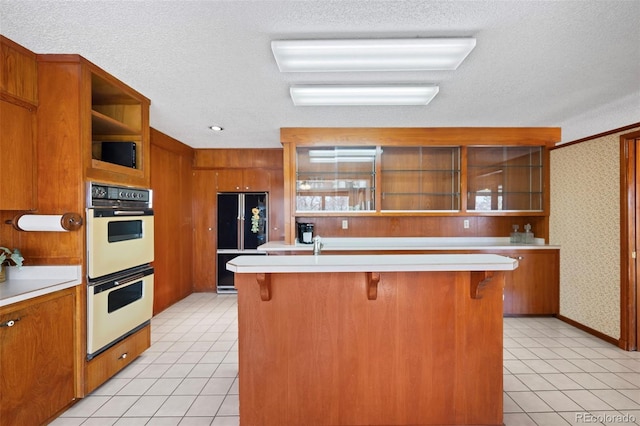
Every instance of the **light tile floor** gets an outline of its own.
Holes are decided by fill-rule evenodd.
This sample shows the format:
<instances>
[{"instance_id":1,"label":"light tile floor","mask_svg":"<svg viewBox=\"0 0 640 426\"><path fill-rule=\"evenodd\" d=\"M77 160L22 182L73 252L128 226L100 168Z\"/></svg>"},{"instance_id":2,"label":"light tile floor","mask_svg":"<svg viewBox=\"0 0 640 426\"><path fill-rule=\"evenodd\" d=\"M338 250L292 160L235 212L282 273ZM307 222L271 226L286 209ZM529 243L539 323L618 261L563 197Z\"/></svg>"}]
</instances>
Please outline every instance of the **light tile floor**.
<instances>
[{"instance_id":1,"label":"light tile floor","mask_svg":"<svg viewBox=\"0 0 640 426\"><path fill-rule=\"evenodd\" d=\"M184 425L235 426L239 424L238 407L237 313L236 296L207 293L195 293L168 308L152 319L152 346L129 366L91 394L74 405L53 422L53 426L91 426ZM506 318L504 330L504 419L506 426L623 425L640 425L640 352L626 352L554 318Z\"/></svg>"}]
</instances>

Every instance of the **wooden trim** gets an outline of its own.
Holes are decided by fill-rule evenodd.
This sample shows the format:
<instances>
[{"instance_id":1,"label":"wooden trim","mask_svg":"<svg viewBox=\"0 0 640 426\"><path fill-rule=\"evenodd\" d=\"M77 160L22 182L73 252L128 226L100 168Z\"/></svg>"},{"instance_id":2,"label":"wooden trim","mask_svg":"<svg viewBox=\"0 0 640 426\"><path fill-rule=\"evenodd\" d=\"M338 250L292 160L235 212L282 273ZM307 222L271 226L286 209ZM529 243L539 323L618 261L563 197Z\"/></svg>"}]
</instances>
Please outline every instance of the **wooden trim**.
<instances>
[{"instance_id":1,"label":"wooden trim","mask_svg":"<svg viewBox=\"0 0 640 426\"><path fill-rule=\"evenodd\" d=\"M490 128L484 127L452 128L390 128L281 128L281 143L286 144L293 143L299 145L380 145L384 146L397 145L407 146L416 145L474 145L478 146L489 145L542 145L551 147L561 140L561 128L524 128Z\"/></svg>"},{"instance_id":2,"label":"wooden trim","mask_svg":"<svg viewBox=\"0 0 640 426\"><path fill-rule=\"evenodd\" d=\"M295 190L295 182L296 180L294 167L295 151L295 146L290 144L284 146L283 159L284 162L283 166L284 198L283 202L284 212L285 242L288 244L293 244L296 238L295 221L294 204L296 199Z\"/></svg>"},{"instance_id":3,"label":"wooden trim","mask_svg":"<svg viewBox=\"0 0 640 426\"><path fill-rule=\"evenodd\" d=\"M5 36L0 34L0 43L5 44L9 46L13 49L18 51L22 54L30 57L34 59L36 58L36 54L32 51L10 39Z\"/></svg>"},{"instance_id":4,"label":"wooden trim","mask_svg":"<svg viewBox=\"0 0 640 426\"><path fill-rule=\"evenodd\" d=\"M100 78L109 82L128 94L132 97L147 103L151 103L150 99L134 89L130 86L112 75L102 68L78 54L37 54L36 56L39 63L43 62L60 63L72 63L85 66L87 68L94 74L98 75ZM90 85L90 79L88 83Z\"/></svg>"},{"instance_id":5,"label":"wooden trim","mask_svg":"<svg viewBox=\"0 0 640 426\"><path fill-rule=\"evenodd\" d=\"M8 102L17 105L26 109L32 112L37 110L37 102L35 103L32 101L1 91L0 94L0 100Z\"/></svg>"},{"instance_id":6,"label":"wooden trim","mask_svg":"<svg viewBox=\"0 0 640 426\"><path fill-rule=\"evenodd\" d=\"M619 340L609 336L596 330L582 324L576 321L558 314L556 318L564 322L585 332L603 340L614 345L619 346Z\"/></svg>"},{"instance_id":7,"label":"wooden trim","mask_svg":"<svg viewBox=\"0 0 640 426\"><path fill-rule=\"evenodd\" d=\"M639 183L637 165L640 161L640 153L636 148L636 141L640 136L640 131L620 136L620 156L621 160L620 173L621 184L620 216L621 220L620 227L621 272L620 281L620 347L626 350L637 350L638 346L637 327L637 271L636 261L632 261L632 252L637 252L636 236L638 231L636 224L638 220L638 210L637 191Z\"/></svg>"},{"instance_id":8,"label":"wooden trim","mask_svg":"<svg viewBox=\"0 0 640 426\"><path fill-rule=\"evenodd\" d=\"M601 133L590 136L576 140L570 142L564 143L550 147L549 149L552 150L560 149L569 146L592 140L601 138L609 135L633 129L640 127L640 122L639 122L611 130Z\"/></svg>"},{"instance_id":9,"label":"wooden trim","mask_svg":"<svg viewBox=\"0 0 640 426\"><path fill-rule=\"evenodd\" d=\"M184 155L192 157L194 153L194 149L191 147L153 128L150 128L150 143L155 146L177 154Z\"/></svg>"},{"instance_id":10,"label":"wooden trim","mask_svg":"<svg viewBox=\"0 0 640 426\"><path fill-rule=\"evenodd\" d=\"M281 170L283 166L283 148L269 148L265 149L194 149L193 169L241 169L256 168Z\"/></svg>"}]
</instances>

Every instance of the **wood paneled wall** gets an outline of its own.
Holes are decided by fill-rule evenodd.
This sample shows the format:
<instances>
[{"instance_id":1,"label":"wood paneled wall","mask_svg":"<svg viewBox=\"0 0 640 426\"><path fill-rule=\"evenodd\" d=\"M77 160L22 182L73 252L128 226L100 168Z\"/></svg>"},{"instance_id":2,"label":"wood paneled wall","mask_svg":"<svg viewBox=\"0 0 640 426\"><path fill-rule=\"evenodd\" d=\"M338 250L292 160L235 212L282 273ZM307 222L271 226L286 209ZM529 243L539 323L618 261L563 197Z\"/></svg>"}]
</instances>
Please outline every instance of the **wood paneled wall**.
<instances>
[{"instance_id":1,"label":"wood paneled wall","mask_svg":"<svg viewBox=\"0 0 640 426\"><path fill-rule=\"evenodd\" d=\"M519 229L522 233L525 224L530 223L536 238L547 238L548 234L546 217L540 216L523 217L519 216L471 216L467 217L459 216L450 217L444 216L426 216L420 217L402 216L369 217L339 216L329 217L297 217L297 222L307 222L315 224L314 232L322 237L508 237L512 229L512 225L519 225ZM342 220L348 220L348 229L342 229ZM469 220L469 229L464 229L463 220Z\"/></svg>"},{"instance_id":2,"label":"wood paneled wall","mask_svg":"<svg viewBox=\"0 0 640 426\"><path fill-rule=\"evenodd\" d=\"M193 149L178 141L154 129L151 129L151 187L153 191L153 202L155 226L155 277L154 314L158 313L174 303L190 294L193 290L191 259L193 251L193 237L191 203L192 186L191 167L193 156Z\"/></svg>"},{"instance_id":3,"label":"wood paneled wall","mask_svg":"<svg viewBox=\"0 0 640 426\"><path fill-rule=\"evenodd\" d=\"M194 291L216 291L216 271L217 207L217 191L241 191L248 186L250 191L269 191L269 240L274 241L284 240L284 200L283 149L197 149L194 154L192 207L194 226L194 242L193 267ZM237 184L242 187L237 190L231 179L245 180Z\"/></svg>"}]
</instances>

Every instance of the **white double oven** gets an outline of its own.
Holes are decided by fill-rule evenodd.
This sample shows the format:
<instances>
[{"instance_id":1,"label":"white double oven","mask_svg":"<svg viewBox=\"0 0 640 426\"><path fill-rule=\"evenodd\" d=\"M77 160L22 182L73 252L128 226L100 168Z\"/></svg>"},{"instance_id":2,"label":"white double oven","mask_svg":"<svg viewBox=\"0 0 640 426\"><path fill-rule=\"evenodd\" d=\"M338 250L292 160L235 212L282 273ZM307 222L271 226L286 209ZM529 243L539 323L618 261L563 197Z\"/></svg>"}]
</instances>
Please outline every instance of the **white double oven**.
<instances>
[{"instance_id":1,"label":"white double oven","mask_svg":"<svg viewBox=\"0 0 640 426\"><path fill-rule=\"evenodd\" d=\"M153 313L154 270L150 264L154 258L154 218L152 206L152 193L150 189L135 188L90 182L87 191L87 273L88 277L87 300L87 359L91 359L116 343L149 324Z\"/></svg>"}]
</instances>

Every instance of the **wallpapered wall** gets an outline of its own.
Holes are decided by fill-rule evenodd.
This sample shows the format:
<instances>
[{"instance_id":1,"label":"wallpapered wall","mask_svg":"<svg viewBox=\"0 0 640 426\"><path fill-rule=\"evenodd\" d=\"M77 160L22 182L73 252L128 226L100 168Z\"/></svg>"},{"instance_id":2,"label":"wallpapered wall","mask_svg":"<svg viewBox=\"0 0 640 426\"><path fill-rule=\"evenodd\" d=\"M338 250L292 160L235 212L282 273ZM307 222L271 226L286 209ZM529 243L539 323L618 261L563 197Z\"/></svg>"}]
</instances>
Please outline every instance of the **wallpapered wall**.
<instances>
[{"instance_id":1,"label":"wallpapered wall","mask_svg":"<svg viewBox=\"0 0 640 426\"><path fill-rule=\"evenodd\" d=\"M619 137L634 130L626 131L579 143L551 151L550 172L551 176L550 193L550 244L561 245L560 278L560 311L561 315L616 339L620 339L620 156Z\"/></svg>"}]
</instances>

